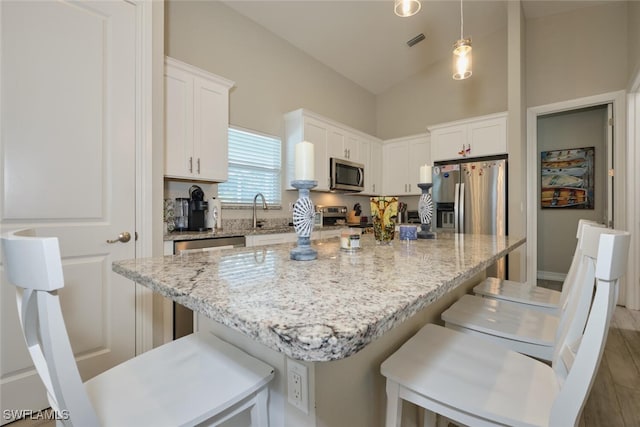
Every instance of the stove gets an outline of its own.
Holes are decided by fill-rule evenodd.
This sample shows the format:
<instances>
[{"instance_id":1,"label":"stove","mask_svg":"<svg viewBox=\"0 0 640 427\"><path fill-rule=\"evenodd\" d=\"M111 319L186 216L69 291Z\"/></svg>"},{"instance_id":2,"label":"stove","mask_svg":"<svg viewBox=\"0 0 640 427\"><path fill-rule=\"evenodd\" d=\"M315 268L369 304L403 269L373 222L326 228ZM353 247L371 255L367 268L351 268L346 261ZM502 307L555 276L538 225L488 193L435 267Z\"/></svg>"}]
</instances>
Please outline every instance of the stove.
<instances>
[{"instance_id":1,"label":"stove","mask_svg":"<svg viewBox=\"0 0 640 427\"><path fill-rule=\"evenodd\" d=\"M346 224L347 212L347 206L329 206L317 205L316 208L317 215L319 214L322 222L322 226L328 226L333 225Z\"/></svg>"}]
</instances>

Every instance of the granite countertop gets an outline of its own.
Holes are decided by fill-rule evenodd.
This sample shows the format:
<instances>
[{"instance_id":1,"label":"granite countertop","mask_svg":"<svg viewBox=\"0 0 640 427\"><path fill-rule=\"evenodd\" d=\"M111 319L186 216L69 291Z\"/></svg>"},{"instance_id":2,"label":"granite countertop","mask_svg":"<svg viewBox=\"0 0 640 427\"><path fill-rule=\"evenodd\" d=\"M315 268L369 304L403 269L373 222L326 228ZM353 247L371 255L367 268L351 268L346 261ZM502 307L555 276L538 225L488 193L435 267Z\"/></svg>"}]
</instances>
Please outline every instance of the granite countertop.
<instances>
[{"instance_id":1,"label":"granite countertop","mask_svg":"<svg viewBox=\"0 0 640 427\"><path fill-rule=\"evenodd\" d=\"M257 229L248 228L236 229L238 228L216 230L215 233L211 230L199 232L193 231L175 231L164 234L163 239L165 241L173 241L190 240L216 238L238 236L263 235L267 234L288 233L295 233L293 226L281 225L283 226L255 228ZM348 227L346 225L339 225L337 226L327 226L319 228L317 226L313 231L337 229Z\"/></svg>"},{"instance_id":2,"label":"granite countertop","mask_svg":"<svg viewBox=\"0 0 640 427\"><path fill-rule=\"evenodd\" d=\"M467 279L484 270L494 262L525 242L525 238L515 237L440 233L437 240L395 241L389 246L378 246L371 236L363 236L360 251L353 253L341 251L338 239L319 240L311 244L318 252L318 259L311 261L291 261L288 254L294 243L251 248L237 248L228 250L114 262L113 270L159 293L294 359L309 361L327 361L345 358L355 353L396 325L415 314Z\"/></svg>"}]
</instances>

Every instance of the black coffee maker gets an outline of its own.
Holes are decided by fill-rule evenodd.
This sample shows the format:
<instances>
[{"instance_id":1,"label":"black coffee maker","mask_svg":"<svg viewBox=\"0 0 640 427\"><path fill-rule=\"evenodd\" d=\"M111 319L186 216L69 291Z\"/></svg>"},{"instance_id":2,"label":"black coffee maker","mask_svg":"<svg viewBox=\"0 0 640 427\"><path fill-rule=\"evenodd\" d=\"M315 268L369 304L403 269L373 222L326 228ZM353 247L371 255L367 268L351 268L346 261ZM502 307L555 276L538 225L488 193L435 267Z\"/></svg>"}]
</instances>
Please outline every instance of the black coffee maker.
<instances>
[{"instance_id":1,"label":"black coffee maker","mask_svg":"<svg viewBox=\"0 0 640 427\"><path fill-rule=\"evenodd\" d=\"M198 185L193 185L189 191L190 200L189 201L188 230L193 231L205 231L205 212L208 207L208 202L204 200L205 196L203 191Z\"/></svg>"}]
</instances>

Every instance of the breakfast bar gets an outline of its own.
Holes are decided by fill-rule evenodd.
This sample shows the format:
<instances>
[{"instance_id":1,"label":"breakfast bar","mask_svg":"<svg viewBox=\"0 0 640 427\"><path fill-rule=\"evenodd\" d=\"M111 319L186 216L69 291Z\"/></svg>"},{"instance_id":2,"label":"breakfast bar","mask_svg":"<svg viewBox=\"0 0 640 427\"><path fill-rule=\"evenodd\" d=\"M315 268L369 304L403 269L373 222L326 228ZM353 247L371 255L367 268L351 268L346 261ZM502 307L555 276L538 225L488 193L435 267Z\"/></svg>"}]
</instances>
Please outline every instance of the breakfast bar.
<instances>
[{"instance_id":1,"label":"breakfast bar","mask_svg":"<svg viewBox=\"0 0 640 427\"><path fill-rule=\"evenodd\" d=\"M339 239L322 240L312 243L319 255L314 261L294 261L290 259L291 244L208 252L114 262L113 270L198 313L197 327L209 330L276 368L276 378L271 385L270 406L271 425L304 426L367 426L382 425L384 417L384 382L379 373L379 364L426 322L437 322L442 311L484 277L487 268L526 241L519 237L442 233L435 240L393 241L391 245L378 245L370 235L363 236L360 250L348 251L340 249ZM287 363L300 363L308 369L308 405L304 409L287 404Z\"/></svg>"}]
</instances>

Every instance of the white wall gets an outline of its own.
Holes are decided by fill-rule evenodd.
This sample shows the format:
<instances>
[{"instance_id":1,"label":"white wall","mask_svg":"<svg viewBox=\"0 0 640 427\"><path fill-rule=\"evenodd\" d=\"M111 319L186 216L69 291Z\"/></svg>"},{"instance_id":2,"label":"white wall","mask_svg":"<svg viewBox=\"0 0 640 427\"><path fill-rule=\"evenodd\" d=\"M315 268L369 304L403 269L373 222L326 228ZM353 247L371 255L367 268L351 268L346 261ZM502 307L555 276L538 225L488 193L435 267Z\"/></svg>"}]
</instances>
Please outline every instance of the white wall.
<instances>
[{"instance_id":1,"label":"white wall","mask_svg":"<svg viewBox=\"0 0 640 427\"><path fill-rule=\"evenodd\" d=\"M537 106L625 89L628 81L627 53L627 19L628 7L627 2L610 2L603 5L582 8L573 12L526 20L526 58L527 106Z\"/></svg>"},{"instance_id":2,"label":"white wall","mask_svg":"<svg viewBox=\"0 0 640 427\"><path fill-rule=\"evenodd\" d=\"M628 29L628 55L629 59L628 64L628 76L630 83L640 71L640 2L636 1L629 1L627 13L628 21L627 27Z\"/></svg>"},{"instance_id":3,"label":"white wall","mask_svg":"<svg viewBox=\"0 0 640 427\"><path fill-rule=\"evenodd\" d=\"M179 1L171 0L166 3L166 54L234 81L236 85L230 93L230 124L281 136L283 125L283 114L301 107L305 108L370 134L375 134L375 96L270 32L218 1Z\"/></svg>"},{"instance_id":4,"label":"white wall","mask_svg":"<svg viewBox=\"0 0 640 427\"><path fill-rule=\"evenodd\" d=\"M526 189L526 159L526 113L525 68L525 32L526 24L520 2L512 1L508 3L508 150L509 156L508 179L508 234L514 236L526 236L526 217L525 213L527 208ZM515 280L525 280L526 272L526 247L522 246L508 255L508 278Z\"/></svg>"},{"instance_id":5,"label":"white wall","mask_svg":"<svg viewBox=\"0 0 640 427\"><path fill-rule=\"evenodd\" d=\"M473 74L470 79L459 81L452 80L452 57L444 58L433 66L394 86L377 96L377 136L383 140L425 132L428 126L450 121L504 111L507 109L507 33L506 28L485 37L473 38Z\"/></svg>"},{"instance_id":6,"label":"white wall","mask_svg":"<svg viewBox=\"0 0 640 427\"><path fill-rule=\"evenodd\" d=\"M171 0L166 3L165 18L165 54L234 81L237 85L230 91L230 124L282 137L284 133L284 113L303 107L369 134L375 135L376 127L375 98L372 94L230 8L218 1L193 1ZM283 191L283 210L259 211L260 219L291 216L287 206L296 200L297 192ZM365 198L350 196L340 197L311 193L315 204L342 204L352 207L355 202ZM191 183L173 181L165 183L165 197L187 197ZM222 214L226 218L251 218L251 210L234 210L225 209ZM205 184L201 185L207 196L217 195L217 184Z\"/></svg>"}]
</instances>

